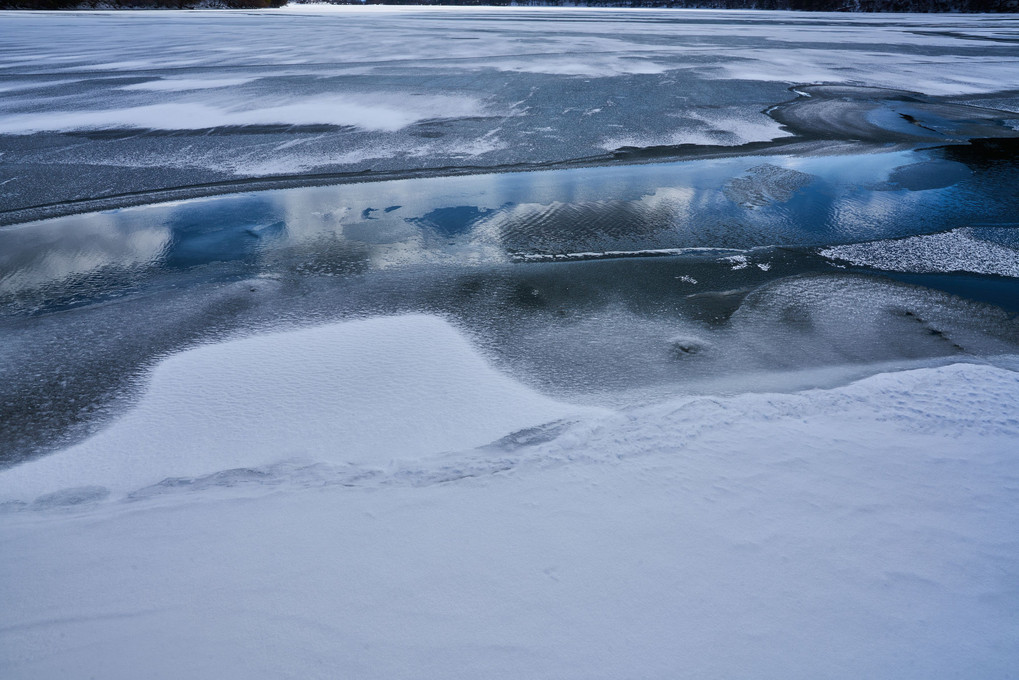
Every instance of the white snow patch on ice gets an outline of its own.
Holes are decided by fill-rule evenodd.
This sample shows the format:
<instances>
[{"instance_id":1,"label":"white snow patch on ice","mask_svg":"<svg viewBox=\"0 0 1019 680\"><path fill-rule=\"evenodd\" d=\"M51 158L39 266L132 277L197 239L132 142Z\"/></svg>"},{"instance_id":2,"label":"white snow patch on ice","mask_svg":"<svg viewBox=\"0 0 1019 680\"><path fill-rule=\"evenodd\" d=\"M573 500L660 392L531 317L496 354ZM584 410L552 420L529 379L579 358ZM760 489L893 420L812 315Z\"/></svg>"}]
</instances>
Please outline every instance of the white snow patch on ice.
<instances>
[{"instance_id":1,"label":"white snow patch on ice","mask_svg":"<svg viewBox=\"0 0 1019 680\"><path fill-rule=\"evenodd\" d=\"M230 468L259 466L294 457L322 461L378 464L483 445L511 432L585 411L543 397L494 370L459 332L437 317L415 315L354 321L203 346L167 358L153 369L147 391L138 405L105 430L77 446L0 473L0 498L32 496L64 487L92 485L128 490L169 477L206 474Z\"/></svg>"},{"instance_id":2,"label":"white snow patch on ice","mask_svg":"<svg viewBox=\"0 0 1019 680\"><path fill-rule=\"evenodd\" d=\"M58 81L17 81L0 84L0 92L12 92L50 87L69 84L79 82L78 80L60 80Z\"/></svg>"},{"instance_id":3,"label":"white snow patch on ice","mask_svg":"<svg viewBox=\"0 0 1019 680\"><path fill-rule=\"evenodd\" d=\"M1019 277L1019 250L999 243L974 237L974 229L962 228L947 232L927 235L919 235L896 240L884 240L835 246L820 250L820 254L825 257L856 265L901 272L966 272L1014 277Z\"/></svg>"},{"instance_id":4,"label":"white snow patch on ice","mask_svg":"<svg viewBox=\"0 0 1019 680\"><path fill-rule=\"evenodd\" d=\"M740 52L739 59L707 68L715 77L744 80L775 81L793 83L849 83L922 92L931 95L954 95L1001 91L1019 88L1019 76L1014 59L997 57L952 55L921 56L889 52L854 52L849 59L844 51L815 49L787 50L753 49Z\"/></svg>"},{"instance_id":5,"label":"white snow patch on ice","mask_svg":"<svg viewBox=\"0 0 1019 680\"><path fill-rule=\"evenodd\" d=\"M343 153L330 153L320 151L314 138L279 144L268 154L261 148L227 157L220 155L201 156L178 159L183 167L198 165L241 175L267 175L296 174L316 168L341 165L353 165L376 159L411 158L433 159L442 156L462 159L476 157L506 148L510 145L495 135L487 134L480 137L465 140L454 137L411 144L403 140L391 141L368 140L357 143L351 142ZM125 159L124 164L128 165L132 161Z\"/></svg>"},{"instance_id":6,"label":"white snow patch on ice","mask_svg":"<svg viewBox=\"0 0 1019 680\"><path fill-rule=\"evenodd\" d=\"M729 262L733 270L739 270L747 268L750 264L746 255L735 255L727 257L721 259L724 261Z\"/></svg>"},{"instance_id":7,"label":"white snow patch on ice","mask_svg":"<svg viewBox=\"0 0 1019 680\"><path fill-rule=\"evenodd\" d=\"M674 67L646 58L622 55L584 55L583 57L571 55L558 55L553 60L547 55L540 55L532 59L501 59L484 63L488 67L492 67L502 71L555 75L576 76L595 78L625 75L656 74L664 73Z\"/></svg>"},{"instance_id":8,"label":"white snow patch on ice","mask_svg":"<svg viewBox=\"0 0 1019 680\"><path fill-rule=\"evenodd\" d=\"M192 58L180 59L170 58L157 60L145 59L127 60L107 62L74 64L65 68L69 72L88 71L126 71L149 70L157 68L179 68L198 65L202 62L200 58Z\"/></svg>"},{"instance_id":9,"label":"white snow patch on ice","mask_svg":"<svg viewBox=\"0 0 1019 680\"><path fill-rule=\"evenodd\" d=\"M241 78L195 79L179 78L166 78L138 83L117 88L121 90L132 91L183 91L203 89L211 89L229 87L241 85L258 80L253 77L243 77Z\"/></svg>"},{"instance_id":10,"label":"white snow patch on ice","mask_svg":"<svg viewBox=\"0 0 1019 680\"><path fill-rule=\"evenodd\" d=\"M691 112L690 118L700 121L712 129L708 134L717 139L716 144L729 145L734 146L753 142L766 141L793 135L787 131L776 121L762 113L737 112L733 111L711 115L699 112Z\"/></svg>"},{"instance_id":11,"label":"white snow patch on ice","mask_svg":"<svg viewBox=\"0 0 1019 680\"><path fill-rule=\"evenodd\" d=\"M604 139L599 145L606 150L614 150L624 146L641 147L688 144L718 146L738 146L754 142L768 141L792 135L776 121L757 111L742 111L731 109L712 114L690 111L679 114L687 125L662 136L634 135Z\"/></svg>"},{"instance_id":12,"label":"white snow patch on ice","mask_svg":"<svg viewBox=\"0 0 1019 680\"><path fill-rule=\"evenodd\" d=\"M127 128L177 130L252 125L303 125L324 124L356 127L368 130L393 131L422 120L484 115L482 104L471 98L455 96L423 96L410 98L390 93L381 93L376 96L353 95L316 97L262 108L243 106L226 108L203 103L176 102L106 110L78 111L58 111L0 116L0 133L25 134L47 131Z\"/></svg>"}]
</instances>

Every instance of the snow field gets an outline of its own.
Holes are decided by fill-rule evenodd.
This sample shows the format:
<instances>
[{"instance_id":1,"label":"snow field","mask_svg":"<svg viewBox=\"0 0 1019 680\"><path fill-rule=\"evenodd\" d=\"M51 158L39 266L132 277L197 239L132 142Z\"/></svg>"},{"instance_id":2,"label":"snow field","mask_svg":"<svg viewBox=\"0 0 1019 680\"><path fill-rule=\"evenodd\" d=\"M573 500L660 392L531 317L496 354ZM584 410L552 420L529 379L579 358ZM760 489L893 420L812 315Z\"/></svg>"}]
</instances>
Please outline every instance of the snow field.
<instances>
[{"instance_id":1,"label":"snow field","mask_svg":"<svg viewBox=\"0 0 1019 680\"><path fill-rule=\"evenodd\" d=\"M1015 537L1019 376L993 366L959 365L874 376L841 388L798 393L686 399L585 418L557 438L533 445L520 464L500 472L438 483L409 479L387 486L287 484L245 490L227 487L148 500L9 514L0 526L0 583L9 584L0 618L0 669L7 678L100 676L105 678L154 677L353 677L620 678L855 678L1008 677L1016 663L1018 543Z\"/></svg>"}]
</instances>

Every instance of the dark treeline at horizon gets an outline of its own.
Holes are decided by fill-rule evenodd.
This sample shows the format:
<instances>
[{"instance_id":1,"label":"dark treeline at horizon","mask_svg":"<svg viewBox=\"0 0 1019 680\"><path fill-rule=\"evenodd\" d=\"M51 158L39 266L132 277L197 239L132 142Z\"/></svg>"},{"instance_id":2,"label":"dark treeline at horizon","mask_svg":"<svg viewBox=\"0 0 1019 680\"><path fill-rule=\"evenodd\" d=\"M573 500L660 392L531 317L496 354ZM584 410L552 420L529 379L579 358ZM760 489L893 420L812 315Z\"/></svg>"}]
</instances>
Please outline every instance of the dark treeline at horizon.
<instances>
[{"instance_id":1,"label":"dark treeline at horizon","mask_svg":"<svg viewBox=\"0 0 1019 680\"><path fill-rule=\"evenodd\" d=\"M0 0L0 9L46 10L81 9L192 9L201 7L235 9L279 8L287 4L287 0Z\"/></svg>"},{"instance_id":2,"label":"dark treeline at horizon","mask_svg":"<svg viewBox=\"0 0 1019 680\"><path fill-rule=\"evenodd\" d=\"M735 9L857 12L982 13L1019 13L1019 0L572 0L327 0L330 4L343 5L440 5L463 6L563 6L640 8ZM213 7L245 9L283 7L288 0L0 0L0 9L24 9L47 10L100 8L105 9L186 9ZM308 2L321 2L324 0L308 0Z\"/></svg>"}]
</instances>

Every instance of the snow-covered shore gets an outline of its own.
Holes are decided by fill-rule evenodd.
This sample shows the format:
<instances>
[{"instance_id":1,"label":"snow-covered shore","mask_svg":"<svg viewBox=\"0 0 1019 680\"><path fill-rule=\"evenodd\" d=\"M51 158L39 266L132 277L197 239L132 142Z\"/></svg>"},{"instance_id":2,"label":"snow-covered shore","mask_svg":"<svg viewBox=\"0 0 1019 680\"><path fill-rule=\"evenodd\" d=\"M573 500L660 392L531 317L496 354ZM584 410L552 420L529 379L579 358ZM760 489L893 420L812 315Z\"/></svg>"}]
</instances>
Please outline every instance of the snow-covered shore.
<instances>
[{"instance_id":1,"label":"snow-covered shore","mask_svg":"<svg viewBox=\"0 0 1019 680\"><path fill-rule=\"evenodd\" d=\"M315 459L270 466L256 443L224 438L222 464L242 468L206 475L220 453L207 441L208 459L176 460L177 479L123 494L141 481L132 465L153 465L152 451L130 445L157 431L166 453L202 439L193 429L212 403L199 372L214 345L168 359L156 371L155 387L135 411L95 440L89 490L44 494L31 505L6 504L1 523L0 670L5 678L107 677L462 677L926 678L948 676L1007 678L1016 664L1018 543L1015 536L1019 374L989 365L964 364L880 374L846 386L798 393L686 398L613 412L575 410L573 419L478 448L412 451L391 442L392 457L348 463ZM340 406L335 397L366 386L394 397L393 424L439 431L462 420L464 380L494 399L471 400L479 409L502 406L511 420L555 419L565 410L494 373L461 341L453 341L422 400L400 397L400 371L430 370L408 346L429 352L452 331L435 319L422 316L341 324L302 339L341 343L346 354L374 356L357 378L327 371L318 383L284 369L244 374L273 343L279 351L301 337L226 344L239 365L226 407L263 419L258 402L299 386L302 402ZM69 452L0 473L5 492L65 485L82 470ZM392 436L341 408L336 414L344 438ZM326 429L330 424L283 410L272 427ZM156 403L177 411L178 432L151 407ZM186 389L165 391L176 378L198 387L191 402ZM483 419L494 439L514 427ZM448 374L445 359L462 369Z\"/></svg>"}]
</instances>

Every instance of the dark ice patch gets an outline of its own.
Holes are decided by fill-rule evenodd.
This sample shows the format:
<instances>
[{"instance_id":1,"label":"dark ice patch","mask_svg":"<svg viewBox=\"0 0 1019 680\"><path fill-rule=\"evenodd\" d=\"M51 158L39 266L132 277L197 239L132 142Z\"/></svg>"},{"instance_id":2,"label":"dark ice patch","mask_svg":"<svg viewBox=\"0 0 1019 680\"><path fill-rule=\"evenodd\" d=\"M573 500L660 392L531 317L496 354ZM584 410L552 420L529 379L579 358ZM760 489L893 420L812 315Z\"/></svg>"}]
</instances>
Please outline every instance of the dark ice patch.
<instances>
[{"instance_id":1,"label":"dark ice patch","mask_svg":"<svg viewBox=\"0 0 1019 680\"><path fill-rule=\"evenodd\" d=\"M572 421L560 420L516 431L494 442L490 447L508 450L514 450L544 443L554 440L573 425Z\"/></svg>"},{"instance_id":2,"label":"dark ice patch","mask_svg":"<svg viewBox=\"0 0 1019 680\"><path fill-rule=\"evenodd\" d=\"M971 355L1011 354L1016 351L1017 320L1003 310L940 294L935 291L892 283L888 280L852 275L806 275L781 279L762 286L749 295L731 318L730 329L741 337L743 346L752 349L752 355L743 360L745 365L754 364L776 368L865 363Z\"/></svg>"},{"instance_id":3,"label":"dark ice patch","mask_svg":"<svg viewBox=\"0 0 1019 680\"><path fill-rule=\"evenodd\" d=\"M1019 224L1002 224L1004 225L984 226L975 226L968 229L968 233L975 239L993 243L1017 250L1019 250Z\"/></svg>"},{"instance_id":4,"label":"dark ice patch","mask_svg":"<svg viewBox=\"0 0 1019 680\"><path fill-rule=\"evenodd\" d=\"M704 352L710 344L699 338L691 336L682 335L671 338L668 342L669 354L675 359L679 359Z\"/></svg>"},{"instance_id":5,"label":"dark ice patch","mask_svg":"<svg viewBox=\"0 0 1019 680\"><path fill-rule=\"evenodd\" d=\"M890 174L886 183L876 188L881 189L905 189L911 191L918 191L943 188L951 186L967 179L972 176L972 171L964 164L952 161L940 160L932 160L895 168Z\"/></svg>"}]
</instances>

